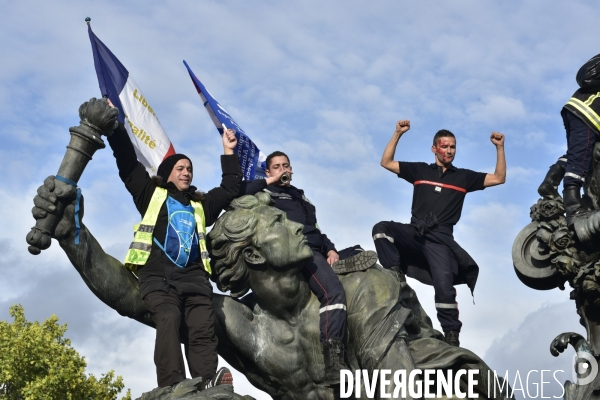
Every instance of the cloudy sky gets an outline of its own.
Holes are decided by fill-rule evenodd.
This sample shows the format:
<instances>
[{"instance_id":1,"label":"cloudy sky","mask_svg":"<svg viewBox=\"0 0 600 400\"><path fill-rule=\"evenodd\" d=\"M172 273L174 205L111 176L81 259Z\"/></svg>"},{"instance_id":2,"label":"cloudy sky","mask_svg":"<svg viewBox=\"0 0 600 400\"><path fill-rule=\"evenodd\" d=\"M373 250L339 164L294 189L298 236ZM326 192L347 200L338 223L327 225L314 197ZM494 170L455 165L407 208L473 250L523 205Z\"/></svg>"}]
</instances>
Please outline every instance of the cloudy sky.
<instances>
[{"instance_id":1,"label":"cloudy sky","mask_svg":"<svg viewBox=\"0 0 600 400\"><path fill-rule=\"evenodd\" d=\"M566 148L560 109L576 88L576 70L598 51L597 3L589 1L375 1L156 1L134 2L112 1L0 1L0 141L1 207L0 212L0 319L7 319L10 304L23 303L28 318L42 320L54 313L69 326L67 333L95 375L114 368L136 397L155 386L152 330L120 316L91 295L56 243L39 257L28 254L25 236L34 223L30 211L35 190L47 175L56 173L69 139L68 127L78 125L78 105L99 93L84 17L91 17L93 30L125 65L158 115L175 146L194 160L196 185L207 190L219 184L220 140L181 61L185 59L199 78L265 153L280 149L288 153L295 169L294 181L317 206L320 227L341 248L359 243L372 250L371 227L380 220L409 221L412 187L379 166L380 157L398 119L410 119L412 128L401 140L395 159L432 162L431 137L441 127L453 131L458 137L457 166L492 173L496 152L488 137L493 130L506 134L507 184L467 195L462 218L455 230L456 239L479 263L481 270L473 304L466 287L459 288L463 346L474 351L503 376L508 369L511 384L519 371L523 381L530 370L565 370L556 374L561 382L571 378L572 349L556 359L547 351L553 337L568 330L583 333L567 290L536 291L523 285L514 274L511 258L512 240L529 221L529 208L537 199L536 189L548 168ZM85 223L108 252L118 258L124 257L138 213L119 179L110 150L98 151L79 182L86 199ZM411 281L429 315L435 317L432 289ZM236 390L265 400L269 396L250 387L236 374ZM561 394L560 385L545 373L544 396ZM541 373L531 373L530 382L541 383Z\"/></svg>"}]
</instances>

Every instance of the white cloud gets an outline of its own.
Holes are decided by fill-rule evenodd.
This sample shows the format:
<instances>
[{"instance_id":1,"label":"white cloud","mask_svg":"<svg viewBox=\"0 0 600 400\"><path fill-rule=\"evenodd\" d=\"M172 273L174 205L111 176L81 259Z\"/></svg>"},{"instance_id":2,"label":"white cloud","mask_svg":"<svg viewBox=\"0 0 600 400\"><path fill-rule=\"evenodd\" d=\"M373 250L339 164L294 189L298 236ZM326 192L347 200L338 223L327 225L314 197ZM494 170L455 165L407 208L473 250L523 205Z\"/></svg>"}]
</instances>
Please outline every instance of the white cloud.
<instances>
[{"instance_id":1,"label":"white cloud","mask_svg":"<svg viewBox=\"0 0 600 400\"><path fill-rule=\"evenodd\" d=\"M533 188L537 184L541 184L546 173L536 169L530 168L525 168L518 166L513 167L507 167L507 179L513 180L520 183L530 183ZM540 176L542 177L540 180Z\"/></svg>"},{"instance_id":2,"label":"white cloud","mask_svg":"<svg viewBox=\"0 0 600 400\"><path fill-rule=\"evenodd\" d=\"M546 370L544 377L544 396L551 396L560 397L566 380L573 381L572 374L573 367L572 360L574 352L572 346L558 357L553 357L549 350L552 340L561 333L570 332L577 332L586 337L585 329L579 324L579 319L576 312L574 300L553 304L546 304L528 315L522 323L515 329L511 329L501 337L495 340L485 354L484 358L490 367L502 375L509 371L509 381L512 385L516 378L517 370L522 379L525 390L530 389L530 395L526 394L525 398L535 397L535 390L541 391L541 370ZM526 386L526 376L531 371L537 371L531 373L529 387ZM515 395L517 399L523 399L523 392L517 391Z\"/></svg>"},{"instance_id":3,"label":"white cloud","mask_svg":"<svg viewBox=\"0 0 600 400\"><path fill-rule=\"evenodd\" d=\"M466 107L468 118L475 121L487 122L491 124L498 123L505 121L517 122L523 119L527 114L523 103L517 99L494 95L484 96L481 100L467 105Z\"/></svg>"},{"instance_id":4,"label":"white cloud","mask_svg":"<svg viewBox=\"0 0 600 400\"><path fill-rule=\"evenodd\" d=\"M468 290L458 288L464 327L460 340L480 355L520 325L526 316L548 303L565 302L566 292L535 292L520 283L513 272L510 251L513 238L528 221L529 208L537 197L536 189L547 169L566 148L560 110L575 88L574 76L578 67L593 55L597 27L593 5L586 1L483 4L473 0L413 3L352 1L267 3L174 1L136 5L116 1L51 3L35 1L6 3L0 16L0 50L4 56L0 83L0 171L2 175L0 221L0 267L4 277L0 284L0 304L4 313L13 302L23 302L29 315L42 320L53 312L69 324L69 332L87 354L91 371L115 368L137 391L154 385L150 335L142 332L137 343L115 335L115 349L107 350L105 338L113 332L139 332L137 325L112 314L87 290L56 244L36 258L27 253L24 238L34 222L29 213L36 188L47 175L56 173L68 141L68 128L78 124L77 108L82 101L99 94L84 18L90 15L94 31L121 60L152 103L177 149L193 157L196 184L204 190L219 185L219 139L181 62L185 58L201 80L266 153L278 148L290 154L297 173L293 179L316 205L321 226L340 248L358 243L372 250L371 227L380 220L408 221L413 188L379 167L379 160L398 119L411 118L412 129L400 142L396 159L430 161L431 136L440 128L448 128L460 137L459 166L492 172L495 156L488 138L493 129L507 134L508 183L467 197L463 217L456 228L457 239L482 266L473 307ZM138 215L117 175L110 149L98 150L80 181L86 201L85 221L105 248L119 259L123 255ZM414 285L425 307L435 320L431 288ZM588 26L588 34L573 42L571 33ZM135 374L136 369L148 371L149 379ZM94 334L92 325L107 335ZM525 345L537 339L523 338Z\"/></svg>"}]
</instances>

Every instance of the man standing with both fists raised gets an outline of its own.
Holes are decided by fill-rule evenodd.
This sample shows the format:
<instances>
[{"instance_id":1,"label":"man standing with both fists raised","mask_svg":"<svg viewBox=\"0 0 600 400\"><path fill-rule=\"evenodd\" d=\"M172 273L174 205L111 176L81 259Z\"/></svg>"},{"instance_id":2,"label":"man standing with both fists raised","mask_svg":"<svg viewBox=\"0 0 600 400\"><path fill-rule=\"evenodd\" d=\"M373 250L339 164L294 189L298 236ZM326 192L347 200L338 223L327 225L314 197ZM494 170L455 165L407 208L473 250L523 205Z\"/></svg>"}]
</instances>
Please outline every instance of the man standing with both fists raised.
<instances>
[{"instance_id":1,"label":"man standing with both fists raised","mask_svg":"<svg viewBox=\"0 0 600 400\"><path fill-rule=\"evenodd\" d=\"M399 274L409 276L434 287L437 316L445 335L445 342L459 347L459 334L462 324L459 320L459 313L454 285L466 283L473 293L479 269L474 260L453 239L453 227L460 218L466 193L505 183L506 173L506 164L504 150L504 135L493 131L489 140L496 146L497 154L496 166L493 175L455 167L452 163L456 153L456 139L453 133L447 130L440 130L435 134L431 150L435 157L435 163L393 161L400 137L410 129L410 120L399 120L392 138L385 148L380 165L414 185L410 225L389 221L378 222L373 228L373 238L380 262L385 268L397 270Z\"/></svg>"}]
</instances>

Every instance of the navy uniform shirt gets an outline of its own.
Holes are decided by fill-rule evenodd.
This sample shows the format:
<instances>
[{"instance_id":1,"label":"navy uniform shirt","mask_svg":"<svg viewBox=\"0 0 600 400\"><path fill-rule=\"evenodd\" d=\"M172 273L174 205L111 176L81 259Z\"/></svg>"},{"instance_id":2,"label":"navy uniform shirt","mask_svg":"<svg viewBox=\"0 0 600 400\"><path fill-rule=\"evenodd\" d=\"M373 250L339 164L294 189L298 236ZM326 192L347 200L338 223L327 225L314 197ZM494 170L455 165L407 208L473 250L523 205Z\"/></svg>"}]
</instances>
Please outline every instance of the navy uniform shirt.
<instances>
[{"instance_id":1,"label":"navy uniform shirt","mask_svg":"<svg viewBox=\"0 0 600 400\"><path fill-rule=\"evenodd\" d=\"M309 247L327 257L327 253L332 250L337 252L335 246L324 233L321 232L317 225L316 210L315 206L305 196L304 191L293 186L266 185L266 179L258 179L251 181L246 181L242 182L240 190L240 195L252 195L261 191L268 193L274 201L277 208L285 212L289 220L303 224L303 233L307 239Z\"/></svg>"},{"instance_id":2,"label":"navy uniform shirt","mask_svg":"<svg viewBox=\"0 0 600 400\"><path fill-rule=\"evenodd\" d=\"M487 174L451 166L442 174L442 167L435 164L429 164L422 162L399 162L400 170L399 177L414 185L412 207L411 211L413 216L420 220L424 220L429 213L433 212L440 226L454 226L460 218L466 193L484 189L484 181Z\"/></svg>"}]
</instances>

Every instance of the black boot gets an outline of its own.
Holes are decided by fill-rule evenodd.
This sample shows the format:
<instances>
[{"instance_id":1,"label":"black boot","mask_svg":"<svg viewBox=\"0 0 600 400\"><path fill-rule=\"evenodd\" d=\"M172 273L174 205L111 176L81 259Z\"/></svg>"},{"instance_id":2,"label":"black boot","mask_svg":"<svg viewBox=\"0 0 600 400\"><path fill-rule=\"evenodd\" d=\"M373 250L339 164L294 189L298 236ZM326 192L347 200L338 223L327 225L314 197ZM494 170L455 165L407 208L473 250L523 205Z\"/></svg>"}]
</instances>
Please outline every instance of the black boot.
<instances>
[{"instance_id":1,"label":"black boot","mask_svg":"<svg viewBox=\"0 0 600 400\"><path fill-rule=\"evenodd\" d=\"M459 337L459 331L447 331L449 332L445 332L445 336L444 341L448 344L452 346L458 347L460 346Z\"/></svg>"},{"instance_id":2,"label":"black boot","mask_svg":"<svg viewBox=\"0 0 600 400\"><path fill-rule=\"evenodd\" d=\"M340 380L340 370L344 369L348 369L344 361L345 355L345 347L342 341L338 339L331 339L323 344L323 350L325 365L325 382L326 386L333 387L339 386Z\"/></svg>"},{"instance_id":3,"label":"black boot","mask_svg":"<svg viewBox=\"0 0 600 400\"><path fill-rule=\"evenodd\" d=\"M537 190L541 197L558 198L559 196L557 189L565 174L565 168L557 163L550 166L549 170L546 175L543 181Z\"/></svg>"},{"instance_id":4,"label":"black boot","mask_svg":"<svg viewBox=\"0 0 600 400\"><path fill-rule=\"evenodd\" d=\"M582 217L587 213L587 209L583 205L580 192L580 187L576 185L570 185L565 187L563 191L563 201L566 214L567 226L572 227L576 219Z\"/></svg>"},{"instance_id":5,"label":"black boot","mask_svg":"<svg viewBox=\"0 0 600 400\"><path fill-rule=\"evenodd\" d=\"M351 272L359 271L363 271L367 269L376 264L378 258L376 251L363 251L349 258L343 260L339 260L333 264L332 268L336 274L343 274Z\"/></svg>"}]
</instances>

